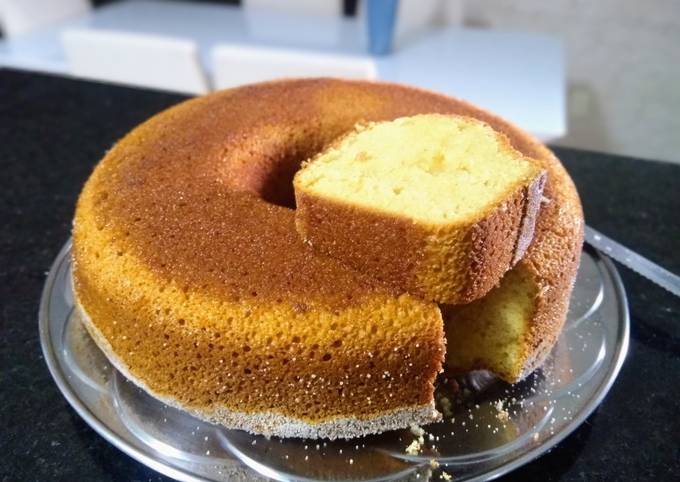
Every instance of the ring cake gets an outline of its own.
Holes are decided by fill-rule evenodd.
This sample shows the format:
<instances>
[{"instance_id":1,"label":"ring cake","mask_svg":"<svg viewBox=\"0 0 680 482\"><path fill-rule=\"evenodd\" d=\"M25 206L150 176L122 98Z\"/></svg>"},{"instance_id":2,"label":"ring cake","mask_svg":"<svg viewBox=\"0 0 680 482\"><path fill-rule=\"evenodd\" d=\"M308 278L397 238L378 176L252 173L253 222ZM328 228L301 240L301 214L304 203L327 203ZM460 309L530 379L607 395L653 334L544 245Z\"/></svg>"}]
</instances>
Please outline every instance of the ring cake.
<instances>
[{"instance_id":1,"label":"ring cake","mask_svg":"<svg viewBox=\"0 0 680 482\"><path fill-rule=\"evenodd\" d=\"M433 421L438 417L433 401L434 382L444 360L446 338L447 366L454 372L486 367L513 382L542 362L562 327L580 253L583 223L579 200L570 178L550 151L517 128L462 101L399 85L326 79L308 79L266 83L224 91L184 102L146 121L118 142L97 166L80 195L74 220L73 275L76 304L93 339L120 371L152 395L201 418L233 428L277 436L347 438ZM378 122L427 113L460 115L479 119L506 136L516 151L538 162L547 175L543 202L528 252L487 295L467 305L438 305L311 249L296 233L292 178L303 160L311 158L359 123Z\"/></svg>"}]
</instances>

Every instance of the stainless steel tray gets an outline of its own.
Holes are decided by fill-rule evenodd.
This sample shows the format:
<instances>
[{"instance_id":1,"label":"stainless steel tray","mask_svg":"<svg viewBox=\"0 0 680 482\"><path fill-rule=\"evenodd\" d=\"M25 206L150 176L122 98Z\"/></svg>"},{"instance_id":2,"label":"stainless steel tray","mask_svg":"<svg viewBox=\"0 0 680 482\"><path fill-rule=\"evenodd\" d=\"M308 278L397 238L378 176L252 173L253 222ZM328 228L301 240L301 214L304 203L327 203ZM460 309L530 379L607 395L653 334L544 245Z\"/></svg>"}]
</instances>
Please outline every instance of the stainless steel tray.
<instances>
[{"instance_id":1,"label":"stainless steel tray","mask_svg":"<svg viewBox=\"0 0 680 482\"><path fill-rule=\"evenodd\" d=\"M147 395L114 369L87 334L74 311L70 273L70 241L59 254L48 276L42 297L39 316L41 344L48 367L61 392L80 416L105 439L138 461L166 475L182 481L227 480L252 480L262 476L278 480L427 480L429 475L439 481L443 470L458 480L487 480L508 472L541 455L563 439L583 422L602 400L616 378L627 352L629 336L629 316L624 288L612 262L593 251L584 251L566 325L557 345L542 368L517 385L508 385L483 372L476 372L458 380L458 395L447 396L445 387L438 390L438 405L449 413L443 422L426 426L421 451L410 455L406 449L419 435L408 429L349 441L317 441L268 439L202 422Z\"/></svg>"}]
</instances>

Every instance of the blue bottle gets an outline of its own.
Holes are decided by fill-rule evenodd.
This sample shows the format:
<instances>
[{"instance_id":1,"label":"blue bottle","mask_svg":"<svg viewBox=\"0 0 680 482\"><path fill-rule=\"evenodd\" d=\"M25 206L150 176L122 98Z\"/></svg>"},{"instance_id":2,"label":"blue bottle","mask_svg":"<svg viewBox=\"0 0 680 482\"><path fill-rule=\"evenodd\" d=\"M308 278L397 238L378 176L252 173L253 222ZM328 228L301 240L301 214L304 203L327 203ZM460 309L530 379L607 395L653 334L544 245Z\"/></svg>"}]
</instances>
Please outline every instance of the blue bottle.
<instances>
[{"instance_id":1,"label":"blue bottle","mask_svg":"<svg viewBox=\"0 0 680 482\"><path fill-rule=\"evenodd\" d=\"M368 37L369 41L369 50L371 54L378 55L387 55L391 50L397 9L398 7L398 0L366 0Z\"/></svg>"}]
</instances>

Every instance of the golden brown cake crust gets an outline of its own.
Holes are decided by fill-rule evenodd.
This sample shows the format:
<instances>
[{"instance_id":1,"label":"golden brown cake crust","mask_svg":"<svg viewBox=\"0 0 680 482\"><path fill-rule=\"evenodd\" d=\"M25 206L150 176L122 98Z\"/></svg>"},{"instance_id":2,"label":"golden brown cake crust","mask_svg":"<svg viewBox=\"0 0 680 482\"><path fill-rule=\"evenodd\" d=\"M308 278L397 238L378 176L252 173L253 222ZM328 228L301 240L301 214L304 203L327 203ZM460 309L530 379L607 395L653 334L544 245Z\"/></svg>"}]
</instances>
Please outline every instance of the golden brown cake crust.
<instances>
[{"instance_id":1,"label":"golden brown cake crust","mask_svg":"<svg viewBox=\"0 0 680 482\"><path fill-rule=\"evenodd\" d=\"M358 208L352 204L340 202L300 190L296 191L296 227L302 239L315 250L338 259L359 272L368 273L397 290L407 292L438 303L467 304L483 296L496 285L505 273L520 260L533 236L534 224L533 219L541 200L542 184L546 177L542 176L529 186L517 189L504 203L464 230L454 226L428 226L400 216ZM541 185L539 189L534 188L535 183Z\"/></svg>"},{"instance_id":2,"label":"golden brown cake crust","mask_svg":"<svg viewBox=\"0 0 680 482\"><path fill-rule=\"evenodd\" d=\"M429 111L477 116L507 134L517 149L544 162L550 175L546 189L555 209L540 214L535 240L521 265L552 288L538 303L535 337L527 341L540 352L558 332L573 277L581 228L572 229L580 218L580 205L570 180L552 153L513 127L465 103L425 91L390 84L313 79L267 83L220 92L180 104L150 119L122 139L102 160L83 189L74 219L74 285L78 301L100 335L97 343L122 362L128 374L156 396L213 421L260 433L290 435L290 423L306 436L351 437L385 428L374 422L391 413L404 413L430 420L434 379L441 366L444 349L443 326L438 307L347 269L332 260L312 253L299 239L294 227L294 211L280 205L292 200L291 178L300 163L359 122L386 120ZM257 414L276 414L266 426L257 423ZM352 423L331 423L351 418Z\"/></svg>"},{"instance_id":3,"label":"golden brown cake crust","mask_svg":"<svg viewBox=\"0 0 680 482\"><path fill-rule=\"evenodd\" d=\"M426 300L448 304L466 304L482 297L498 283L506 272L523 257L533 237L536 218L541 202L546 174L537 167L535 177L512 185L496 204L478 213L467 222L445 223L432 223L402 215L356 205L349 199L342 200L325 196L307 187L298 174L294 182L297 208L295 218L296 227L303 240L317 251L336 258L359 272L368 273L398 290L416 295ZM369 127L359 125L355 131L337 140L326 150L304 165L310 165L330 151L342 151L342 146ZM500 133L497 137L499 149L511 156L521 156L512 146L506 135Z\"/></svg>"}]
</instances>

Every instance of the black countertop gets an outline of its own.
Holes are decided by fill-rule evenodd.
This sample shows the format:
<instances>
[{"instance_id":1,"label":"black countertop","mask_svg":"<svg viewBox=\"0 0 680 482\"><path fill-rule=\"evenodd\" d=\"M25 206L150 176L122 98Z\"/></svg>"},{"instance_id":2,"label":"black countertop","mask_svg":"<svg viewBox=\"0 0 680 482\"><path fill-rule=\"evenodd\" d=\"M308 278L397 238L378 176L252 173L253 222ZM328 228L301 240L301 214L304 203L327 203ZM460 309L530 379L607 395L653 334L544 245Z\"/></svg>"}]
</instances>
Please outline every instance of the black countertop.
<instances>
[{"instance_id":1,"label":"black countertop","mask_svg":"<svg viewBox=\"0 0 680 482\"><path fill-rule=\"evenodd\" d=\"M169 480L118 451L87 426L63 399L49 374L40 351L37 320L38 304L45 276L56 254L69 236L74 205L80 189L98 159L126 131L153 114L183 99L182 96L0 69L0 219L3 225L0 246L0 473L1 481L58 480ZM632 339L629 354L620 376L600 407L580 428L550 452L508 476L506 480L679 480L680 470L680 300L625 268L620 268L630 301ZM582 196L587 223L676 272L680 272L680 166L561 148L555 150L572 175Z\"/></svg>"}]
</instances>

